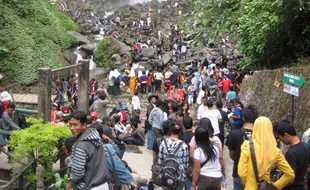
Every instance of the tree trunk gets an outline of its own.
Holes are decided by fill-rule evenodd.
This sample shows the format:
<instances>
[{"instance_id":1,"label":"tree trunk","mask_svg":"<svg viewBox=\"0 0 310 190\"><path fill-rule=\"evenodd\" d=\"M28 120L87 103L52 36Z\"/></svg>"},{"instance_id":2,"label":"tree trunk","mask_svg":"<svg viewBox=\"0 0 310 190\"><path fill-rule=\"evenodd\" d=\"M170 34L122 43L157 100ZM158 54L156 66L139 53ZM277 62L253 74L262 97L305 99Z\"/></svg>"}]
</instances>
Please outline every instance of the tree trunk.
<instances>
[{"instance_id":1,"label":"tree trunk","mask_svg":"<svg viewBox=\"0 0 310 190\"><path fill-rule=\"evenodd\" d=\"M40 164L38 164L36 168L36 177L37 181L36 190L44 190L44 167Z\"/></svg>"}]
</instances>

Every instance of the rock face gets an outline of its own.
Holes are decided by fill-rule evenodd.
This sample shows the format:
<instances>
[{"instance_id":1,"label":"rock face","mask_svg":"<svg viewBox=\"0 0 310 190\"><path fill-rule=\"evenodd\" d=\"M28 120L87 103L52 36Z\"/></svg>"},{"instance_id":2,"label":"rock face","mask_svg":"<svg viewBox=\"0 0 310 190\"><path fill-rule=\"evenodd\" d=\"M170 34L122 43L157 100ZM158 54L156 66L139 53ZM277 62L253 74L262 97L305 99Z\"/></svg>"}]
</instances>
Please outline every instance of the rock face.
<instances>
[{"instance_id":1,"label":"rock face","mask_svg":"<svg viewBox=\"0 0 310 190\"><path fill-rule=\"evenodd\" d=\"M285 118L291 120L291 101L292 97L288 94L283 91L283 72L290 72L290 73L303 75L305 79L305 83L301 89L300 87L300 96L294 98L295 104L294 109L295 109L294 113L295 115L294 124L298 132L301 133L309 128L310 114L310 98L308 94L310 91L310 80L308 80L310 76L310 67L302 67L298 68L283 69L273 70L269 70L259 71L255 72L251 78L247 78L243 80L240 93L240 98L245 105L252 103L256 105L259 109L260 115L269 117L272 121L276 121Z\"/></svg>"},{"instance_id":2,"label":"rock face","mask_svg":"<svg viewBox=\"0 0 310 190\"><path fill-rule=\"evenodd\" d=\"M78 43L78 45L85 44L89 44L91 43L87 37L88 36L85 36L77 32L73 31L74 32L68 32L68 34L74 37L75 37L75 38Z\"/></svg>"}]
</instances>

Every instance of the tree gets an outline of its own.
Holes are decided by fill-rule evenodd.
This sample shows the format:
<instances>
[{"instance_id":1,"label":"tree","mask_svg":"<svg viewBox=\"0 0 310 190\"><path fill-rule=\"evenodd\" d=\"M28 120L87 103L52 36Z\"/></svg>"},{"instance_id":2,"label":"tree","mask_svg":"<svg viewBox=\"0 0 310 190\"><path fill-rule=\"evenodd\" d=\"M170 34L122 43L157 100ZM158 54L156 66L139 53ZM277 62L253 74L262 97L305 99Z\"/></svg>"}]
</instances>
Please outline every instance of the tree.
<instances>
[{"instance_id":1,"label":"tree","mask_svg":"<svg viewBox=\"0 0 310 190\"><path fill-rule=\"evenodd\" d=\"M66 138L72 135L68 127L64 126L60 126L52 124L44 124L42 119L27 118L27 122L31 123L30 127L25 129L13 132L9 145L14 148L14 152L13 152L16 157L25 158L28 160L34 159L37 165L36 172L37 190L44 189L44 181L52 177L52 166L56 159L58 152L62 148L65 137Z\"/></svg>"},{"instance_id":2,"label":"tree","mask_svg":"<svg viewBox=\"0 0 310 190\"><path fill-rule=\"evenodd\" d=\"M297 58L310 55L310 0L294 0L290 1L278 0L222 0L193 0L191 4L193 15L186 22L188 26L191 22L196 27L190 27L185 25L188 32L194 32L196 35L196 40L200 40L201 35L206 34L211 41L218 42L221 37L229 35L231 42L236 43L238 49L245 57L241 62L241 66L246 67L248 66L262 68L273 68L278 67L289 62L295 62Z\"/></svg>"}]
</instances>

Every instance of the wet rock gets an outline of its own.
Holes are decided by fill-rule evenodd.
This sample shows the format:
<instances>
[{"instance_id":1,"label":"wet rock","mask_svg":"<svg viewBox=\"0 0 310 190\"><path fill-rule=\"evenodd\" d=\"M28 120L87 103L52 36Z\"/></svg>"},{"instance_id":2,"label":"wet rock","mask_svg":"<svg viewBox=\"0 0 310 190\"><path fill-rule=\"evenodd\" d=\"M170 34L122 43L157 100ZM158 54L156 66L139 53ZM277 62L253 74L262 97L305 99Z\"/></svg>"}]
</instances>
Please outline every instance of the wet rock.
<instances>
[{"instance_id":1,"label":"wet rock","mask_svg":"<svg viewBox=\"0 0 310 190\"><path fill-rule=\"evenodd\" d=\"M148 61L150 59L147 57L143 57L142 56L141 61Z\"/></svg>"},{"instance_id":2,"label":"wet rock","mask_svg":"<svg viewBox=\"0 0 310 190\"><path fill-rule=\"evenodd\" d=\"M91 33L95 35L96 35L100 34L100 28L94 28Z\"/></svg>"},{"instance_id":3,"label":"wet rock","mask_svg":"<svg viewBox=\"0 0 310 190\"><path fill-rule=\"evenodd\" d=\"M88 55L93 55L94 54L95 46L94 44L84 44L80 46L81 50L85 51Z\"/></svg>"},{"instance_id":4,"label":"wet rock","mask_svg":"<svg viewBox=\"0 0 310 190\"><path fill-rule=\"evenodd\" d=\"M88 37L83 35L79 33L74 31L70 31L69 33L68 31L68 34L74 37L79 45L84 44L89 44L91 43L88 38Z\"/></svg>"},{"instance_id":5,"label":"wet rock","mask_svg":"<svg viewBox=\"0 0 310 190\"><path fill-rule=\"evenodd\" d=\"M66 50L63 52L63 56L67 63L68 62L70 64L75 64L75 60L77 59L77 55L72 52L72 50Z\"/></svg>"}]
</instances>

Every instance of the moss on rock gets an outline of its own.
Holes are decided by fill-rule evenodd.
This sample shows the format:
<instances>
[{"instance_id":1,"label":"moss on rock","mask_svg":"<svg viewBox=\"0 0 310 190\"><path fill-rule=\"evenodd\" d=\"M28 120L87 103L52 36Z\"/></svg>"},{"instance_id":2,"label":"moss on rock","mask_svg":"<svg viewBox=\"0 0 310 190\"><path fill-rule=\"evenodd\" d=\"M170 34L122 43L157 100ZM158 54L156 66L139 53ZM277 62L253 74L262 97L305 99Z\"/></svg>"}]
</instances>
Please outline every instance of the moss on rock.
<instances>
[{"instance_id":1,"label":"moss on rock","mask_svg":"<svg viewBox=\"0 0 310 190\"><path fill-rule=\"evenodd\" d=\"M300 134L309 128L308 124L310 120L310 98L308 94L310 90L310 67L299 67L297 68L282 69L272 70L256 71L251 78L244 79L241 86L240 97L242 101L245 105L252 103L258 106L261 115L269 118L274 121L285 118L291 120L291 96L283 91L284 82L283 81L283 72L288 72L301 75L305 78L305 83L302 88L300 88L300 97L294 97L295 102L294 111L295 118L294 120L294 124Z\"/></svg>"}]
</instances>

